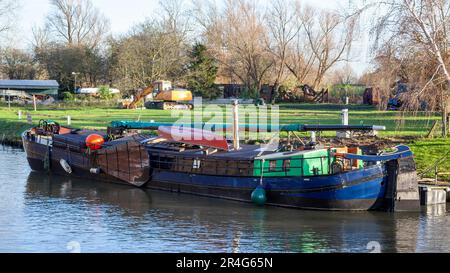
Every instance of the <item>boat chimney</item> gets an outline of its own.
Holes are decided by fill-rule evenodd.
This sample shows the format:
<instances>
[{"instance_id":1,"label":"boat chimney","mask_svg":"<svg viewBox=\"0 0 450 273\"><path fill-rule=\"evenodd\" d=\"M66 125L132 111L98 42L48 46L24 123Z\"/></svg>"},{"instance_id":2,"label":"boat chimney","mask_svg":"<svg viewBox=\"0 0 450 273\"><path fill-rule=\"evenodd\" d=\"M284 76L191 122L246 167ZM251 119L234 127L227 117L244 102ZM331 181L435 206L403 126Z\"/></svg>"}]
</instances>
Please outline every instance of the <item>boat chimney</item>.
<instances>
[{"instance_id":1,"label":"boat chimney","mask_svg":"<svg viewBox=\"0 0 450 273\"><path fill-rule=\"evenodd\" d=\"M233 144L234 150L238 150L240 149L239 136L239 114L238 107L239 109L239 104L238 100L234 100L232 104L233 110Z\"/></svg>"}]
</instances>

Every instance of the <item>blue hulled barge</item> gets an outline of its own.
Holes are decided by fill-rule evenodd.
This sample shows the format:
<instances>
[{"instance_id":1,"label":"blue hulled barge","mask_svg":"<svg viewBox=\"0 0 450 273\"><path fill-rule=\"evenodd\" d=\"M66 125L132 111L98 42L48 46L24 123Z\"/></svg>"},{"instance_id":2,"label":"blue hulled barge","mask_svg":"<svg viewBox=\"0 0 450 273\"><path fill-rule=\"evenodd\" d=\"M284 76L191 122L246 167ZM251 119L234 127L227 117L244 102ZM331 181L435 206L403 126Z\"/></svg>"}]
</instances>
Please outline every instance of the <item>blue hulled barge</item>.
<instances>
[{"instance_id":1,"label":"blue hulled barge","mask_svg":"<svg viewBox=\"0 0 450 273\"><path fill-rule=\"evenodd\" d=\"M407 146L397 146L388 153L367 152L361 147L343 147L323 146L313 142L298 146L282 143L274 149L259 145L238 145L218 136L211 140L212 132L187 126L184 130L171 124L132 122L114 122L107 132L80 130L62 127L53 122L43 121L40 125L25 132L22 137L28 160L33 170L44 171L107 182L124 183L132 186L248 202L253 202L259 205L270 205L305 209L328 210L372 210L395 211L418 211L420 205L416 172L413 154ZM372 126L320 125L288 125L277 130L319 131L328 130L374 130ZM144 129L160 131L157 137L141 134ZM94 146L90 141L93 135L102 140ZM183 138L187 135L201 136L193 139Z\"/></svg>"}]
</instances>

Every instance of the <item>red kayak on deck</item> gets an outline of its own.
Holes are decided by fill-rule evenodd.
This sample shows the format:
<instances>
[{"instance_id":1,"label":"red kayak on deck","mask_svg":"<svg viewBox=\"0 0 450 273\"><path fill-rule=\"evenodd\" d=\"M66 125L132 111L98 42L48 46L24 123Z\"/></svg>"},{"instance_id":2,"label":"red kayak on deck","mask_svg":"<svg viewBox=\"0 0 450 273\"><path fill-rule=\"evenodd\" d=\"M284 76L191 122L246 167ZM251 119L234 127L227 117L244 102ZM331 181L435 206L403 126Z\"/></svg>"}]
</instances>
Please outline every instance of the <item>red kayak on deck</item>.
<instances>
[{"instance_id":1,"label":"red kayak on deck","mask_svg":"<svg viewBox=\"0 0 450 273\"><path fill-rule=\"evenodd\" d=\"M195 128L174 126L160 126L158 130L159 136L168 140L171 141L212 148L228 151L229 147L227 142L225 138L221 136L210 131Z\"/></svg>"}]
</instances>

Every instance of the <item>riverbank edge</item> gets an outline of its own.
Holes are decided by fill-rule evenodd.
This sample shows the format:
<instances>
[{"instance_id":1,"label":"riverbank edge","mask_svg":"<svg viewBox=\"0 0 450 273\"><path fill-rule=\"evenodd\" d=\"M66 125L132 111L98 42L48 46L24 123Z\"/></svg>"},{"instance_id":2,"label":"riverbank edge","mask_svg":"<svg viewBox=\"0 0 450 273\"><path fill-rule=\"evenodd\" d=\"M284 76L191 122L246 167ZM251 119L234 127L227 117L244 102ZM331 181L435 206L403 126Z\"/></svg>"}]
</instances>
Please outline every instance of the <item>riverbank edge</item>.
<instances>
[{"instance_id":1,"label":"riverbank edge","mask_svg":"<svg viewBox=\"0 0 450 273\"><path fill-rule=\"evenodd\" d=\"M21 140L14 139L10 139L6 138L4 140L0 141L0 145L2 145L17 148L23 148L23 145Z\"/></svg>"},{"instance_id":2,"label":"riverbank edge","mask_svg":"<svg viewBox=\"0 0 450 273\"><path fill-rule=\"evenodd\" d=\"M31 125L20 122L16 122L4 121L0 120L0 128L4 128L7 126L15 128L13 129L6 130L6 133L0 134L0 145L4 145L18 147L22 147L23 145L21 137L22 133L35 125ZM377 137L377 142L387 144L382 146L404 144L413 143L414 141L423 140L428 140L421 137L417 136L400 136L395 138L391 137ZM344 141L343 145L354 144L363 144L361 143L355 143L350 140L350 143L345 143L348 141ZM326 142L331 139L334 139L331 137L325 137ZM96 128L100 130L103 128Z\"/></svg>"},{"instance_id":3,"label":"riverbank edge","mask_svg":"<svg viewBox=\"0 0 450 273\"><path fill-rule=\"evenodd\" d=\"M20 148L23 146L22 143L21 134L28 129L35 125L26 124L28 123L22 121L0 120L0 145L5 145Z\"/></svg>"},{"instance_id":4,"label":"riverbank edge","mask_svg":"<svg viewBox=\"0 0 450 273\"><path fill-rule=\"evenodd\" d=\"M0 140L0 145L8 146L16 148L23 148L23 145L22 140L20 136L14 135L13 136L9 135L3 134Z\"/></svg>"}]
</instances>

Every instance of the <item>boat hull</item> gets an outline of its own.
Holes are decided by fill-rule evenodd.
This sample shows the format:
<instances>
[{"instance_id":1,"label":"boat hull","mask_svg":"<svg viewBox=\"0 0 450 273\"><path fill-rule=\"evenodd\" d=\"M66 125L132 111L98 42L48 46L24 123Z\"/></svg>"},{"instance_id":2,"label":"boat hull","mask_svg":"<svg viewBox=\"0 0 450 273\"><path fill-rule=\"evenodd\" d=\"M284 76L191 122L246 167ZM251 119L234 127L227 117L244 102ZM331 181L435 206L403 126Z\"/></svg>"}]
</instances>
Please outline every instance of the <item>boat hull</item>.
<instances>
[{"instance_id":1,"label":"boat hull","mask_svg":"<svg viewBox=\"0 0 450 273\"><path fill-rule=\"evenodd\" d=\"M280 177L264 178L262 184L266 192L268 205L306 209L327 210L374 210L382 208L385 200L386 178L383 165L376 165L367 168L338 175L307 177ZM190 174L177 172L154 170L152 181L147 184L148 188L175 192L195 194L199 195L247 202L251 202L251 194L261 183L259 178L251 177L232 177Z\"/></svg>"},{"instance_id":2,"label":"boat hull","mask_svg":"<svg viewBox=\"0 0 450 273\"><path fill-rule=\"evenodd\" d=\"M37 172L43 172L52 173L65 176L79 178L94 180L104 182L129 185L129 183L107 174L103 172L98 174L91 173L89 163L90 161L88 156L82 154L72 153L70 161L78 161L78 163L85 163L85 166L81 166L84 164L72 164L71 167L72 173L67 173L60 163L60 159L70 160L59 155L58 152L52 151L55 149L46 143L40 143L35 140L28 139L25 133L22 137L23 145L27 156L27 160L31 169Z\"/></svg>"},{"instance_id":3,"label":"boat hull","mask_svg":"<svg viewBox=\"0 0 450 273\"><path fill-rule=\"evenodd\" d=\"M410 157L396 160L381 164L376 164L359 169L332 175L305 176L259 177L248 175L226 175L204 174L169 169L151 168L151 157L144 163L141 150L115 149L115 156L109 156L104 160L108 163L105 168L99 165L99 154L94 154L67 150L37 141L24 134L23 142L29 164L32 170L50 172L73 177L138 186L144 186L151 189L161 190L248 202L252 202L252 194L257 188L264 187L265 193L266 205L318 210L347 210L354 211L371 210L402 211L418 211L417 183L414 160ZM120 175L109 175L116 173L114 169L129 174L137 174L135 181L146 180L144 185L122 180ZM68 173L63 166L62 161L70 164L72 172ZM116 159L116 164L110 164L112 159ZM131 172L136 167L141 171ZM140 160L129 160L135 157ZM129 156L134 154L139 154L139 156Z\"/></svg>"}]
</instances>

